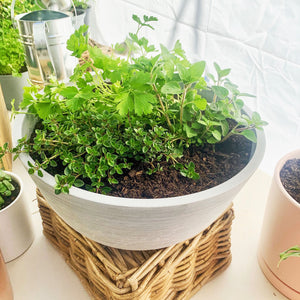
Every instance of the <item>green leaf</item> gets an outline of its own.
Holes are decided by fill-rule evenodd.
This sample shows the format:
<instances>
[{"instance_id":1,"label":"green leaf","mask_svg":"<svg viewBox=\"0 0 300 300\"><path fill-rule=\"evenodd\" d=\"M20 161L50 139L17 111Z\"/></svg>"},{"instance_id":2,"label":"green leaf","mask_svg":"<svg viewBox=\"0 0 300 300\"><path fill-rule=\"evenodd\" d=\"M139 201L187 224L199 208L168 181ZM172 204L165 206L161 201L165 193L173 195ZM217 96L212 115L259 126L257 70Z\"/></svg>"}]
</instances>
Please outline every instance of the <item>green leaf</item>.
<instances>
[{"instance_id":1,"label":"green leaf","mask_svg":"<svg viewBox=\"0 0 300 300\"><path fill-rule=\"evenodd\" d=\"M193 138L191 137L197 136L198 132L197 134L197 131L193 130L191 127L186 124L184 124L184 129L188 138Z\"/></svg>"},{"instance_id":2,"label":"green leaf","mask_svg":"<svg viewBox=\"0 0 300 300\"><path fill-rule=\"evenodd\" d=\"M201 61L193 64L190 68L190 73L191 79L192 81L196 81L200 80L201 77L205 69L206 64L205 61Z\"/></svg>"},{"instance_id":3,"label":"green leaf","mask_svg":"<svg viewBox=\"0 0 300 300\"><path fill-rule=\"evenodd\" d=\"M135 73L133 77L131 78L130 83L132 88L136 89L145 90L145 86L150 84L151 78L151 74L149 73L144 72L140 71L140 72Z\"/></svg>"},{"instance_id":4,"label":"green leaf","mask_svg":"<svg viewBox=\"0 0 300 300\"><path fill-rule=\"evenodd\" d=\"M178 39L176 42L173 50L175 54L176 53L179 56L185 59L186 57L184 49L183 51L182 45Z\"/></svg>"},{"instance_id":5,"label":"green leaf","mask_svg":"<svg viewBox=\"0 0 300 300\"><path fill-rule=\"evenodd\" d=\"M143 115L144 114L148 114L152 112L153 105L152 104L156 102L156 97L152 94L147 93L143 93L135 92L134 95L134 107L135 113L139 116Z\"/></svg>"},{"instance_id":6,"label":"green leaf","mask_svg":"<svg viewBox=\"0 0 300 300\"><path fill-rule=\"evenodd\" d=\"M75 111L82 108L82 106L85 101L85 99L76 97L75 97L71 99L68 99L66 102L67 107L68 107L72 110L70 111Z\"/></svg>"},{"instance_id":7,"label":"green leaf","mask_svg":"<svg viewBox=\"0 0 300 300\"><path fill-rule=\"evenodd\" d=\"M141 20L137 15L133 14L132 17L132 19L138 23L138 24L142 24L142 21Z\"/></svg>"},{"instance_id":8,"label":"green leaf","mask_svg":"<svg viewBox=\"0 0 300 300\"><path fill-rule=\"evenodd\" d=\"M188 69L182 64L178 64L176 65L177 69L177 70L181 79L184 83L190 83L191 81L191 74L189 70L190 69Z\"/></svg>"},{"instance_id":9,"label":"green leaf","mask_svg":"<svg viewBox=\"0 0 300 300\"><path fill-rule=\"evenodd\" d=\"M228 75L230 73L231 69L228 68L228 69L221 70L219 73L219 75L220 77L224 77Z\"/></svg>"},{"instance_id":10,"label":"green leaf","mask_svg":"<svg viewBox=\"0 0 300 300\"><path fill-rule=\"evenodd\" d=\"M256 143L257 140L255 132L252 130L248 129L243 131L242 130L241 135L243 135L244 136L251 141L255 143Z\"/></svg>"},{"instance_id":11,"label":"green leaf","mask_svg":"<svg viewBox=\"0 0 300 300\"><path fill-rule=\"evenodd\" d=\"M83 52L85 52L88 48L88 35L85 35L85 34L88 30L88 26L86 25L81 25L79 29L74 32L70 37L67 42L67 49L71 51L72 51L72 55L78 58L80 58Z\"/></svg>"},{"instance_id":12,"label":"green leaf","mask_svg":"<svg viewBox=\"0 0 300 300\"><path fill-rule=\"evenodd\" d=\"M128 93L120 93L116 98L115 100L120 103L117 105L117 109L120 114L121 115L123 116L127 114L128 112L133 111L134 107L134 104L132 95Z\"/></svg>"},{"instance_id":13,"label":"green leaf","mask_svg":"<svg viewBox=\"0 0 300 300\"><path fill-rule=\"evenodd\" d=\"M178 83L179 82L173 81L169 82L168 82L161 88L161 92L165 94L170 94L174 95L176 94L180 94L182 93L182 89Z\"/></svg>"},{"instance_id":14,"label":"green leaf","mask_svg":"<svg viewBox=\"0 0 300 300\"><path fill-rule=\"evenodd\" d=\"M199 97L196 97L195 101L194 99L194 103L198 109L203 110L205 110L207 106L207 100L203 98L202 99L199 95Z\"/></svg>"},{"instance_id":15,"label":"green leaf","mask_svg":"<svg viewBox=\"0 0 300 300\"><path fill-rule=\"evenodd\" d=\"M221 133L217 130L213 130L212 133L213 137L218 141L220 141L222 137Z\"/></svg>"},{"instance_id":16,"label":"green leaf","mask_svg":"<svg viewBox=\"0 0 300 300\"><path fill-rule=\"evenodd\" d=\"M51 114L52 110L51 102L50 101L48 102L43 102L35 103L34 106L38 114L41 119L45 119Z\"/></svg>"},{"instance_id":17,"label":"green leaf","mask_svg":"<svg viewBox=\"0 0 300 300\"><path fill-rule=\"evenodd\" d=\"M78 179L77 178L74 182L74 186L76 187L80 187L84 186L84 182L82 180Z\"/></svg>"},{"instance_id":18,"label":"green leaf","mask_svg":"<svg viewBox=\"0 0 300 300\"><path fill-rule=\"evenodd\" d=\"M77 95L78 93L78 89L74 86L70 86L65 88L60 92L62 96L68 99L70 99Z\"/></svg>"},{"instance_id":19,"label":"green leaf","mask_svg":"<svg viewBox=\"0 0 300 300\"><path fill-rule=\"evenodd\" d=\"M218 96L216 97L219 97L220 99L224 99L228 96L229 92L227 89L221 86L217 86L215 85L213 86L212 87L213 92Z\"/></svg>"}]
</instances>

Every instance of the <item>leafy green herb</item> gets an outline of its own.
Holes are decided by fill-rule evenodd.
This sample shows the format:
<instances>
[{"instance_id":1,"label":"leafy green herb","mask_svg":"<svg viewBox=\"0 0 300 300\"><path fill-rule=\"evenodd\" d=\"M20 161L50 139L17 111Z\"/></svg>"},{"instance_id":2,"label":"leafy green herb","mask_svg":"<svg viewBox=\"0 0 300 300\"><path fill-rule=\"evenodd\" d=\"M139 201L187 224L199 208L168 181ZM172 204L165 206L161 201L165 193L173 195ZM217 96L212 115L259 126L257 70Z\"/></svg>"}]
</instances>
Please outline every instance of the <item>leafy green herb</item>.
<instances>
[{"instance_id":1,"label":"leafy green herb","mask_svg":"<svg viewBox=\"0 0 300 300\"><path fill-rule=\"evenodd\" d=\"M0 75L9 75L20 76L22 71L26 70L25 63L25 56L23 46L20 40L19 36L18 29L14 27L11 18L11 0L1 0L0 5L0 37L1 41L0 62ZM19 0L16 1L14 10L16 15L19 14L37 9L37 7L34 0Z\"/></svg>"},{"instance_id":2,"label":"leafy green herb","mask_svg":"<svg viewBox=\"0 0 300 300\"><path fill-rule=\"evenodd\" d=\"M153 29L152 22L157 21L155 17L139 17L134 14L133 19L137 24L137 31L129 35L125 44L128 51L127 58L104 55L99 48L88 46L87 27L82 27L72 35L68 43L68 48L76 57L80 57L84 51L88 51L89 59L82 58L83 64L76 67L71 78L72 83L68 85L54 81L41 91L35 86L25 88L24 99L20 108L26 108L28 113L38 116L41 122L32 139L23 138L12 151L16 156L23 151L33 154L37 157L35 164L29 164L29 172L43 175L41 170L54 167L65 171L55 175L56 184L55 193L67 192L72 185L84 188L91 191L105 193L109 191L110 185L117 184L119 176L131 168L134 162L143 162L149 166L148 174L159 172L163 161L168 161L184 176L198 180L199 176L195 171L194 162L180 164L180 158L189 146L221 143L233 135L241 135L253 141L257 140L253 129L260 129L267 123L262 121L258 113L248 116L243 111L244 103L241 98L250 95L240 93L237 86L226 77L230 73L230 69L223 69L215 62L216 76L208 75L213 81L213 86L208 86L203 76L205 69L205 61L192 63L188 60L180 42L176 42L172 50L161 45L159 50L149 44L148 40L139 36L141 28ZM1 148L0 159L8 149Z\"/></svg>"}]
</instances>

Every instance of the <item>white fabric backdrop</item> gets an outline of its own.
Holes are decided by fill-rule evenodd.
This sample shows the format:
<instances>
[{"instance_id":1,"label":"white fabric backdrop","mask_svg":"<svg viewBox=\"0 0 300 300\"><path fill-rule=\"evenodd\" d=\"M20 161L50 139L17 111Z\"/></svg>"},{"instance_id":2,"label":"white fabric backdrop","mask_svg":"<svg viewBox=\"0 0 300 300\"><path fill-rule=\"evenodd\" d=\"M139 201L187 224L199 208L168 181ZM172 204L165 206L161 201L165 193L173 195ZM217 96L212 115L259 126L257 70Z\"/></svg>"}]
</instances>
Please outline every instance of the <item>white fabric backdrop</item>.
<instances>
[{"instance_id":1,"label":"white fabric backdrop","mask_svg":"<svg viewBox=\"0 0 300 300\"><path fill-rule=\"evenodd\" d=\"M186 52L192 61L203 60L207 61L209 73L213 71L212 65L215 60L223 68L231 68L230 80L239 85L241 91L256 95L255 99L250 98L246 101L247 105L258 111L269 124L265 129L267 140L266 152L261 168L271 174L279 158L286 153L300 147L300 1L294 0L258 0L254 1L232 0L128 0L94 0L90 17L90 33L92 38L101 43L108 45L123 41L129 32L135 32L136 28L135 23L131 18L132 14L136 14L142 17L144 14L158 17L159 21L155 23L155 31L149 30L142 31L151 43L157 44L162 43L169 48L173 46L176 40L180 40Z\"/></svg>"}]
</instances>

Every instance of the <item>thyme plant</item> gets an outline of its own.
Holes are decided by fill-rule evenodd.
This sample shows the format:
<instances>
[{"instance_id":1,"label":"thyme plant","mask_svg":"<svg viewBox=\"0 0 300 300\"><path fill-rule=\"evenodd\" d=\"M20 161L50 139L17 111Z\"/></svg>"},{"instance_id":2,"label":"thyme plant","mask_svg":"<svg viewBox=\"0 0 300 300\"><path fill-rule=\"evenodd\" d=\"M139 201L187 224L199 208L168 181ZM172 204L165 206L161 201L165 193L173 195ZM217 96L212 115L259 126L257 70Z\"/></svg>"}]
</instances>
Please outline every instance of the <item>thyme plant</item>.
<instances>
[{"instance_id":1,"label":"thyme plant","mask_svg":"<svg viewBox=\"0 0 300 300\"><path fill-rule=\"evenodd\" d=\"M142 162L148 164L148 173L159 172L162 160L167 161L183 175L195 179L199 178L192 161L180 165L178 160L190 145L195 144L200 147L206 144L214 144L222 142L232 135L242 135L254 142L256 138L254 128L260 129L266 124L256 112L249 116L243 112L244 103L240 97L250 95L241 93L237 86L227 79L230 69L222 69L215 63L217 79L209 75L215 82L209 88L203 76L206 63L202 61L193 63L189 61L179 41L170 50L161 44L159 50L144 37L140 37L141 28L153 29L152 24L158 19L146 16L142 19L134 14L133 19L137 24L137 32L129 34L125 44L129 54L126 60L114 55L110 56L104 55L100 48L88 46L87 26L83 26L71 36L68 42L68 48L78 59L88 50L89 58L75 68L70 84L61 83L54 81L41 92L37 86L26 88L21 108L28 109L26 113L38 116L40 123L31 139L24 138L19 141L19 145L12 151L17 155L23 151L36 155L35 164L29 163L29 173L37 172L42 177L42 169L53 168L62 172L55 174L56 185L55 189L56 193L67 192L72 185L96 192L106 193L110 185L118 183L117 177L133 166L134 162ZM213 97L205 97L203 92L211 93Z\"/></svg>"}]
</instances>

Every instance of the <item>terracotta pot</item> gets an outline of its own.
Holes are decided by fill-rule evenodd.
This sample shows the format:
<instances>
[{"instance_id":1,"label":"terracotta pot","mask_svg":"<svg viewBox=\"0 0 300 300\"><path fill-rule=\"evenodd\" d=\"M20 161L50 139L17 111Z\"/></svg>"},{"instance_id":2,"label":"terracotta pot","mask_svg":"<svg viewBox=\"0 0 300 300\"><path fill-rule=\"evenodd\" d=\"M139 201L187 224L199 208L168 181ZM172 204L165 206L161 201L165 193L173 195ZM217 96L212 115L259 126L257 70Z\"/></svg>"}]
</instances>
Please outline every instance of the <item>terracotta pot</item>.
<instances>
[{"instance_id":1,"label":"terracotta pot","mask_svg":"<svg viewBox=\"0 0 300 300\"><path fill-rule=\"evenodd\" d=\"M246 166L239 173L222 184L204 191L183 196L155 199L136 199L115 197L93 193L75 187L71 188L69 194L62 194L56 195L54 192L55 178L43 170L44 176L40 177L34 174L32 178L52 208L68 225L89 238L102 244L112 247L130 250L146 250L167 247L193 237L202 231L215 221L229 206L235 196L258 167L263 157L265 148L265 139L263 131L257 131L257 144L253 144L252 157ZM35 123L31 115L18 115L14 122L13 135L13 142L15 146L18 139L26 135L30 136ZM30 156L23 153L19 157L27 169L29 160L34 163Z\"/></svg>"},{"instance_id":2,"label":"terracotta pot","mask_svg":"<svg viewBox=\"0 0 300 300\"><path fill-rule=\"evenodd\" d=\"M13 300L13 293L9 277L6 266L4 260L2 256L1 249L0 251L0 299L3 300Z\"/></svg>"},{"instance_id":3,"label":"terracotta pot","mask_svg":"<svg viewBox=\"0 0 300 300\"><path fill-rule=\"evenodd\" d=\"M300 241L300 204L295 201L287 192L284 188L280 179L280 171L287 160L294 158L300 158L300 149L284 156L278 163L275 169L267 203L265 213L258 253L258 259L260 266L266 277L280 292L289 298L295 300L300 300L300 257L291 257L281 263L278 268L279 257L280 253L295 245L299 245Z\"/></svg>"},{"instance_id":4,"label":"terracotta pot","mask_svg":"<svg viewBox=\"0 0 300 300\"><path fill-rule=\"evenodd\" d=\"M16 199L12 203L6 207L0 210L0 248L2 252L5 262L8 262L16 258L25 252L29 247L32 243L34 238L33 229L31 219L31 215L28 204L24 196L23 189L23 184L20 178L16 174L6 171L5 172L7 173L19 184L20 188L20 192Z\"/></svg>"}]
</instances>

